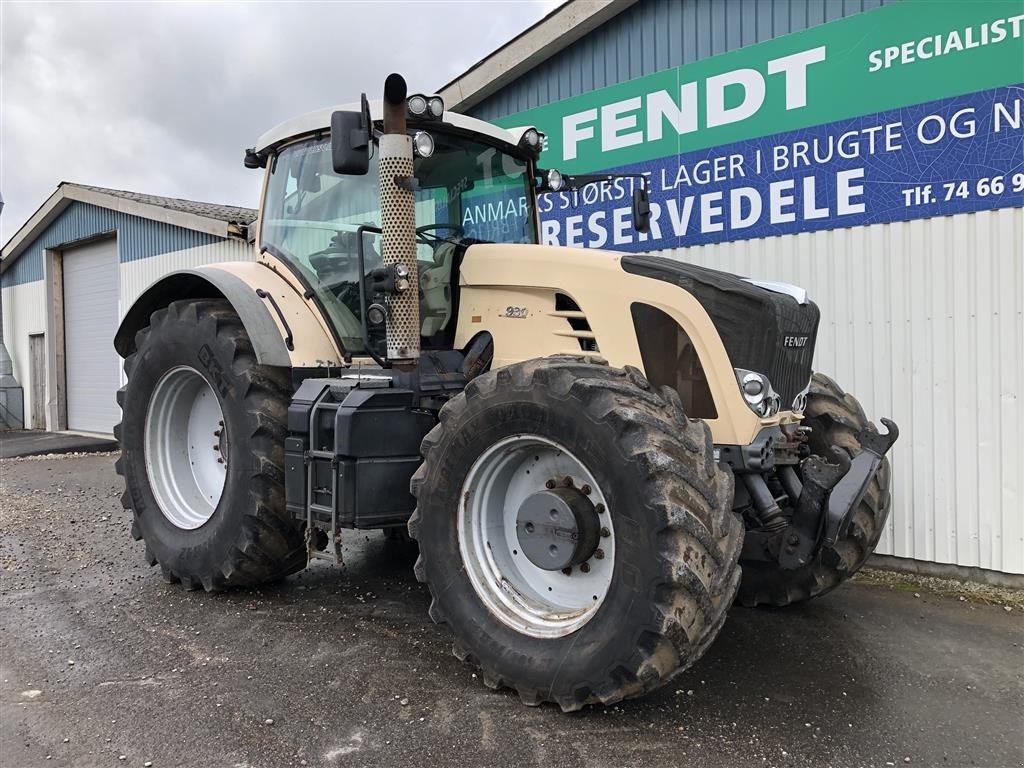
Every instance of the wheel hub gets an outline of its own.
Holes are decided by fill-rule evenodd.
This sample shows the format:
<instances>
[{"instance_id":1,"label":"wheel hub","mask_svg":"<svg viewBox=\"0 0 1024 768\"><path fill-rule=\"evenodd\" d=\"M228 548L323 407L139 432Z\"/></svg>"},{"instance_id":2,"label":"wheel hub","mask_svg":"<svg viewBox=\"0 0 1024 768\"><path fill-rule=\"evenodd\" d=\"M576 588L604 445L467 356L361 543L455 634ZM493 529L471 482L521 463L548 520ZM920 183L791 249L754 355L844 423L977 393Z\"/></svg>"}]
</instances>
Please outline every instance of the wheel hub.
<instances>
[{"instance_id":1,"label":"wheel hub","mask_svg":"<svg viewBox=\"0 0 1024 768\"><path fill-rule=\"evenodd\" d=\"M610 589L615 567L615 533L606 495L587 465L561 444L537 434L516 434L495 442L474 461L463 484L458 514L459 550L469 578L478 597L493 615L515 631L538 638L563 637L577 630L596 615Z\"/></svg>"},{"instance_id":2,"label":"wheel hub","mask_svg":"<svg viewBox=\"0 0 1024 768\"><path fill-rule=\"evenodd\" d=\"M559 571L587 561L596 551L600 535L600 525L595 507L585 495L574 487L564 487L551 490L541 490L527 497L519 508L516 521L516 529L519 543L524 555L537 567L550 571Z\"/></svg>"}]
</instances>

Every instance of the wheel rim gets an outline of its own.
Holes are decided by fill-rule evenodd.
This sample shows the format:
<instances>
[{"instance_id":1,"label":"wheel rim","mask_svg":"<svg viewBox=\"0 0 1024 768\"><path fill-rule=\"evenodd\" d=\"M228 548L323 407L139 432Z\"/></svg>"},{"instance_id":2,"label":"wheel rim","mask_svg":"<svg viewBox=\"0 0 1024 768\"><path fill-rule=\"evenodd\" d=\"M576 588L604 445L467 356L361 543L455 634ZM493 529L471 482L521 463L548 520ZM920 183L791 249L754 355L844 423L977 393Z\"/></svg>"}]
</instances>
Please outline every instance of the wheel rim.
<instances>
[{"instance_id":1,"label":"wheel rim","mask_svg":"<svg viewBox=\"0 0 1024 768\"><path fill-rule=\"evenodd\" d=\"M490 612L508 626L527 635L542 638L559 638L578 630L596 614L607 594L612 581L615 558L615 536L604 493L585 464L559 443L536 435L515 435L493 445L474 462L463 485L458 514L459 549L475 592ZM541 568L524 552L522 512L558 478L559 486L564 478L572 478L572 487L581 491L594 509L599 530L596 551L583 562L572 566L568 575L564 571Z\"/></svg>"},{"instance_id":2,"label":"wheel rim","mask_svg":"<svg viewBox=\"0 0 1024 768\"><path fill-rule=\"evenodd\" d=\"M168 371L157 383L149 404L145 428L145 459L150 486L162 513L176 527L187 530L199 528L213 516L222 495L227 473L227 437L218 397L206 379L193 368L182 366Z\"/></svg>"}]
</instances>

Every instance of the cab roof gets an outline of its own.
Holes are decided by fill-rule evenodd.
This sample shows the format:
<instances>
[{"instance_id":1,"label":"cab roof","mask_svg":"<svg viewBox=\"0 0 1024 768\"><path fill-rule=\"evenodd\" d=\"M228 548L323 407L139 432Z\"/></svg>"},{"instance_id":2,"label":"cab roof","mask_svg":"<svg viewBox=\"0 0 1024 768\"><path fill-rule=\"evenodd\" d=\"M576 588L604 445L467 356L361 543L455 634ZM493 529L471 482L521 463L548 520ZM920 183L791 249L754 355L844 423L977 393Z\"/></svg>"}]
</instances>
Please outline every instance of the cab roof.
<instances>
[{"instance_id":1,"label":"cab roof","mask_svg":"<svg viewBox=\"0 0 1024 768\"><path fill-rule=\"evenodd\" d=\"M312 111L285 121L261 135L253 149L259 154L263 154L276 148L290 140L308 134L329 129L333 111L359 111L360 103L354 102L333 107ZM481 120L446 110L439 121L427 121L423 124L428 126L432 122L438 122L486 136L498 141L515 146L529 126L505 129ZM374 121L383 119L383 100L369 101L371 117Z\"/></svg>"}]
</instances>

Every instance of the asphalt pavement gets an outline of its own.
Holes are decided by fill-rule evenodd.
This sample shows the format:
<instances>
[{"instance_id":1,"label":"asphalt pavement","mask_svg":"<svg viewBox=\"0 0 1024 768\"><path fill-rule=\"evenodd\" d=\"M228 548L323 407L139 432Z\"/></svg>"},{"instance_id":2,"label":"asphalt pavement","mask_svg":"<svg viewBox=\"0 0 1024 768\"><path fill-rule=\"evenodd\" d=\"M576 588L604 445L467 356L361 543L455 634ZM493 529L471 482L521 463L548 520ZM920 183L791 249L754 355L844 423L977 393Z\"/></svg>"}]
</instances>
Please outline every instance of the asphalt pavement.
<instances>
[{"instance_id":1,"label":"asphalt pavement","mask_svg":"<svg viewBox=\"0 0 1024 768\"><path fill-rule=\"evenodd\" d=\"M379 531L347 535L344 568L320 564L275 586L216 595L184 592L145 565L118 500L120 485L109 455L0 461L0 764L5 768L37 766L422 766L693 766L977 766L997 768L1024 765L1024 617L1018 600L1003 606L859 579L804 607L782 611L733 609L720 636L700 663L648 698L566 715L553 706L525 708L514 693L491 691L450 653L451 635L427 618L428 592L412 578L413 546L384 540Z\"/></svg>"}]
</instances>

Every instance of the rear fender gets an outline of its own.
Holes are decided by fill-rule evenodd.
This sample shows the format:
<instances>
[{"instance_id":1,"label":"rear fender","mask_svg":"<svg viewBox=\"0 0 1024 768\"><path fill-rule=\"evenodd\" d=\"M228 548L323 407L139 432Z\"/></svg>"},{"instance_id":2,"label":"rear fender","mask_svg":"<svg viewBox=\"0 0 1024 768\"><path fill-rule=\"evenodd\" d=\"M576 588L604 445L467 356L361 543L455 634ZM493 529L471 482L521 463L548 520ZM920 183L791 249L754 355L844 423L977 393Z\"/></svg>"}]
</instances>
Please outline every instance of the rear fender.
<instances>
[{"instance_id":1,"label":"rear fender","mask_svg":"<svg viewBox=\"0 0 1024 768\"><path fill-rule=\"evenodd\" d=\"M259 364L282 367L341 367L343 358L317 308L300 294L279 274L255 262L231 262L178 271L164 276L144 291L128 311L114 337L114 347L123 358L135 352L135 333L149 325L152 313L182 299L225 298L238 314L250 338Z\"/></svg>"}]
</instances>

